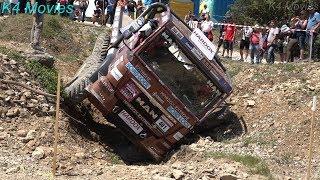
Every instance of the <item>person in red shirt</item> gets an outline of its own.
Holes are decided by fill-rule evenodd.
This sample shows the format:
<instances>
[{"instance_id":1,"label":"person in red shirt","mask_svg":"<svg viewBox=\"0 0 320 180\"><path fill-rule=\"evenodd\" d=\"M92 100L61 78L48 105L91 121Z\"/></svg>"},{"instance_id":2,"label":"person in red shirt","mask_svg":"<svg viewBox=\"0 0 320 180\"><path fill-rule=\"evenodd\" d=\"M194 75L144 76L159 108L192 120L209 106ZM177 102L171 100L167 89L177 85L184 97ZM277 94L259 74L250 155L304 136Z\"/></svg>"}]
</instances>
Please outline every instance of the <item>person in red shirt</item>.
<instances>
[{"instance_id":1,"label":"person in red shirt","mask_svg":"<svg viewBox=\"0 0 320 180\"><path fill-rule=\"evenodd\" d=\"M232 58L233 50L233 45L235 38L236 31L236 27L232 19L233 18L229 18L227 22L229 23L224 27L225 36L224 37L224 47L222 55L223 57L225 53L225 50L227 50L227 56L225 57L230 58L228 57Z\"/></svg>"}]
</instances>

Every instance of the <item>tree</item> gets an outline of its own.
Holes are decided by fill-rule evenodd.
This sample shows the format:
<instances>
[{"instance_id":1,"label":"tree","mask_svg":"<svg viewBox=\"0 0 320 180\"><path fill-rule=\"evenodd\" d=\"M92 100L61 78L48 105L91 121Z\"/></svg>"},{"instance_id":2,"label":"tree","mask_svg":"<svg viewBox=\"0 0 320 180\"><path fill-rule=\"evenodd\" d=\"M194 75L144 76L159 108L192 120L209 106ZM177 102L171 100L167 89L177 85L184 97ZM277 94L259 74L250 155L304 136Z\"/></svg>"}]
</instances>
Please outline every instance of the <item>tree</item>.
<instances>
[{"instance_id":1,"label":"tree","mask_svg":"<svg viewBox=\"0 0 320 180\"><path fill-rule=\"evenodd\" d=\"M231 8L228 14L232 16L237 23L240 24L246 22L253 24L257 23L261 25L267 24L270 21L274 19L279 21L288 20L293 16L296 15L303 10L306 10L309 4L313 4L317 9L320 9L320 0L310 0L312 1L304 0L294 0L290 1L278 0L236 0L234 4Z\"/></svg>"}]
</instances>

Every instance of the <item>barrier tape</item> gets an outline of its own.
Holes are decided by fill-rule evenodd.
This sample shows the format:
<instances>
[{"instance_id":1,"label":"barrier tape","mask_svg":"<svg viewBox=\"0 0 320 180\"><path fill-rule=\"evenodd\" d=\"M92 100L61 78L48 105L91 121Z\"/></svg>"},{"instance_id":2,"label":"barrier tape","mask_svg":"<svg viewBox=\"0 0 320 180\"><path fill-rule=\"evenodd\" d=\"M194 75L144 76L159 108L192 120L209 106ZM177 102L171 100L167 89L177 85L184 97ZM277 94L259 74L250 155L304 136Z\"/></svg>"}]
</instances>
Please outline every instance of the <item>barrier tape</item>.
<instances>
[{"instance_id":1,"label":"barrier tape","mask_svg":"<svg viewBox=\"0 0 320 180\"><path fill-rule=\"evenodd\" d=\"M264 29L271 29L268 27L260 26L256 26L240 25L236 24L222 23L213 23L214 26L233 26L241 28L251 28L255 29L253 28ZM188 25L192 28L196 28L198 26L199 22L197 21L191 21L193 22L189 22ZM313 30L309 30L293 29L289 29L292 31L301 32L299 31L304 32L310 32L310 34L316 32ZM281 30L281 28L278 29Z\"/></svg>"}]
</instances>

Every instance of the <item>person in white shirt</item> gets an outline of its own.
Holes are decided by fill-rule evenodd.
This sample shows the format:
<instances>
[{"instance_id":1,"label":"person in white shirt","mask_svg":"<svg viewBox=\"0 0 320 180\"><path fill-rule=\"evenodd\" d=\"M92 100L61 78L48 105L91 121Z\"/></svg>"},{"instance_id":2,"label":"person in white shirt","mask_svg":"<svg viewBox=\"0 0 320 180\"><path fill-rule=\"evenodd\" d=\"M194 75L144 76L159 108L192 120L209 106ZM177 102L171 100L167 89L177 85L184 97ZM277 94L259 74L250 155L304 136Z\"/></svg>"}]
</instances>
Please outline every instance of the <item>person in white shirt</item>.
<instances>
[{"instance_id":1,"label":"person in white shirt","mask_svg":"<svg viewBox=\"0 0 320 180\"><path fill-rule=\"evenodd\" d=\"M275 61L275 50L277 47L276 43L277 39L277 35L279 34L279 28L275 27L275 22L273 19L270 23L270 27L269 32L267 39L268 53L267 57L267 61L269 64L273 64Z\"/></svg>"},{"instance_id":2,"label":"person in white shirt","mask_svg":"<svg viewBox=\"0 0 320 180\"><path fill-rule=\"evenodd\" d=\"M210 19L210 15L208 14L205 16L206 20L201 23L201 29L202 31L205 35L210 41L213 41L213 36L212 32L214 24L213 23Z\"/></svg>"},{"instance_id":3,"label":"person in white shirt","mask_svg":"<svg viewBox=\"0 0 320 180\"><path fill-rule=\"evenodd\" d=\"M250 44L250 38L253 31L254 30L250 27L246 26L241 30L242 34L242 38L240 42L240 57L241 55L240 61L244 61L243 54L244 56L244 48L245 50L245 59L249 58L248 57ZM246 22L245 25L247 24Z\"/></svg>"}]
</instances>

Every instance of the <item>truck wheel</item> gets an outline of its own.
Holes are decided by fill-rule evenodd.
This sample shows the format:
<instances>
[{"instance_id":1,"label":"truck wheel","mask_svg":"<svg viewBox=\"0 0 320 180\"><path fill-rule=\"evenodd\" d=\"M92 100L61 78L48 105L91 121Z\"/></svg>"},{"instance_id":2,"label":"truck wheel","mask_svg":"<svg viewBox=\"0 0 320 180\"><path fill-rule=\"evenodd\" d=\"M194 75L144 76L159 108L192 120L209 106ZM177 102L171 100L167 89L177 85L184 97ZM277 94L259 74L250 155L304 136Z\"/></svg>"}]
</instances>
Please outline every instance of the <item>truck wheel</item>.
<instances>
[{"instance_id":1,"label":"truck wheel","mask_svg":"<svg viewBox=\"0 0 320 180\"><path fill-rule=\"evenodd\" d=\"M110 44L110 37L107 33L103 33L98 36L98 37L91 55L86 59L74 77L72 81L69 82L66 86L64 91L65 91L68 100L74 103L79 103L85 99L85 88L88 84L89 86L90 81L89 79L92 75L100 66L105 58L107 54L107 50Z\"/></svg>"}]
</instances>

